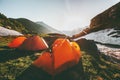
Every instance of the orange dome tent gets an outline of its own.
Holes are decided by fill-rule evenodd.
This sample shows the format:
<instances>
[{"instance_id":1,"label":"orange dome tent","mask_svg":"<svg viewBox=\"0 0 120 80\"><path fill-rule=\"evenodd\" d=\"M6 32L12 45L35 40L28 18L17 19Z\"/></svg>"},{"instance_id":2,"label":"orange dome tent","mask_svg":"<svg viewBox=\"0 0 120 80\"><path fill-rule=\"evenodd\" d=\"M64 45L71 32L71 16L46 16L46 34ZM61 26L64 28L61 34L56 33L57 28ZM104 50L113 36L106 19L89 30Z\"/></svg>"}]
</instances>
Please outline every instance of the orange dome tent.
<instances>
[{"instance_id":1,"label":"orange dome tent","mask_svg":"<svg viewBox=\"0 0 120 80\"><path fill-rule=\"evenodd\" d=\"M13 41L8 44L8 47L11 48L16 48L20 46L26 38L27 37L22 36L20 37L18 37L13 40Z\"/></svg>"},{"instance_id":2,"label":"orange dome tent","mask_svg":"<svg viewBox=\"0 0 120 80\"><path fill-rule=\"evenodd\" d=\"M25 50L36 51L46 49L48 48L48 46L44 39L39 37L40 36L32 36L28 38L23 42L24 43L17 48L21 50Z\"/></svg>"},{"instance_id":3,"label":"orange dome tent","mask_svg":"<svg viewBox=\"0 0 120 80\"><path fill-rule=\"evenodd\" d=\"M44 52L38 59L34 61L33 65L34 65L41 68L50 74L53 75L57 74L63 71L68 68L73 66L78 63L81 56L80 49L77 43L73 42L71 42L67 39L58 39L53 43L52 52L53 53L45 52Z\"/></svg>"}]
</instances>

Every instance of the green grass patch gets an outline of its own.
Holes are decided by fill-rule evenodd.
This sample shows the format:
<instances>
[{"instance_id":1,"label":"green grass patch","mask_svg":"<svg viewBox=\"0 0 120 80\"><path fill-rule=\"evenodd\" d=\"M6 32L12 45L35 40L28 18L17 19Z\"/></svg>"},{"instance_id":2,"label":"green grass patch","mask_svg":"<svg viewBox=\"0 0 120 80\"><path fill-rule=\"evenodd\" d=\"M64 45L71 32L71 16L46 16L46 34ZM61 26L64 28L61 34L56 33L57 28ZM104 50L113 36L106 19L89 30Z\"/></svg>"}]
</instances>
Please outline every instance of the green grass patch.
<instances>
[{"instance_id":1,"label":"green grass patch","mask_svg":"<svg viewBox=\"0 0 120 80\"><path fill-rule=\"evenodd\" d=\"M28 67L29 67L30 64L31 66L32 61L33 61L31 57L29 56L25 56L27 57L22 57L14 60L10 60L3 63L0 63L0 67L1 65L0 70L0 75L1 73L0 78L0 80L15 80L15 77L20 75L22 72L23 71Z\"/></svg>"},{"instance_id":2,"label":"green grass patch","mask_svg":"<svg viewBox=\"0 0 120 80\"><path fill-rule=\"evenodd\" d=\"M104 59L105 55L101 54L99 55L100 59L101 60L99 60L85 52L81 52L83 53L82 60L83 60L82 64L83 62L83 66L85 74L85 75L87 78L87 80L98 80L100 78L102 80L116 80L120 79L120 68L119 67L120 65L116 63L114 63L108 60Z\"/></svg>"}]
</instances>

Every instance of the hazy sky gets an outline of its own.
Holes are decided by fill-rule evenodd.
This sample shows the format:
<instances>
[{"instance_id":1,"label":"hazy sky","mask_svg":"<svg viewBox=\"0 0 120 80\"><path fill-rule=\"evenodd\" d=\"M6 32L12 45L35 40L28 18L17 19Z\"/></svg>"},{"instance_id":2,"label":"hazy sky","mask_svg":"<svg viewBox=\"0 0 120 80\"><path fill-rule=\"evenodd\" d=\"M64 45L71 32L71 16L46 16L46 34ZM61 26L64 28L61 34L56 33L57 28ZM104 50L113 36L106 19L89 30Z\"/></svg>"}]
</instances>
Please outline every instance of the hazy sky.
<instances>
[{"instance_id":1,"label":"hazy sky","mask_svg":"<svg viewBox=\"0 0 120 80\"><path fill-rule=\"evenodd\" d=\"M87 26L90 24L90 21L93 17L107 9L115 4L119 2L119 0L0 0L0 12L4 14L8 17L15 18L26 18L31 20L35 22L38 21L42 21L47 24L59 30L70 30Z\"/></svg>"}]
</instances>

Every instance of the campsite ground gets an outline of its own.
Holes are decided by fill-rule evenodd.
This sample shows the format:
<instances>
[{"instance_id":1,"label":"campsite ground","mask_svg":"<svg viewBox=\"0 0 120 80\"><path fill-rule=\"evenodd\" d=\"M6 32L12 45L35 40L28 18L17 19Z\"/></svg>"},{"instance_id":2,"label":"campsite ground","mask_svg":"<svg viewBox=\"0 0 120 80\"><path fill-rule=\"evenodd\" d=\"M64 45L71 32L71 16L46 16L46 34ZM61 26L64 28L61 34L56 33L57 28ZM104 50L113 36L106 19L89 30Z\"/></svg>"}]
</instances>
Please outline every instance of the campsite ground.
<instances>
[{"instance_id":1,"label":"campsite ground","mask_svg":"<svg viewBox=\"0 0 120 80\"><path fill-rule=\"evenodd\" d=\"M0 41L0 80L15 80L15 77L19 77L32 63L37 57L36 57L34 53L28 52L20 52L14 49L10 49L5 46L7 45L9 41L10 42L12 38L8 38L6 37L2 38L1 36ZM108 57L103 54L99 54L99 59L95 57L89 53L85 52L87 51L82 51L82 63L84 74L84 78L87 78L83 80L119 80L120 78L120 64L116 63L114 63L108 60L107 58ZM78 80L81 80L80 77L83 77L83 75L79 75L79 72L76 73L78 74L75 74L75 76L77 75L79 78Z\"/></svg>"}]
</instances>

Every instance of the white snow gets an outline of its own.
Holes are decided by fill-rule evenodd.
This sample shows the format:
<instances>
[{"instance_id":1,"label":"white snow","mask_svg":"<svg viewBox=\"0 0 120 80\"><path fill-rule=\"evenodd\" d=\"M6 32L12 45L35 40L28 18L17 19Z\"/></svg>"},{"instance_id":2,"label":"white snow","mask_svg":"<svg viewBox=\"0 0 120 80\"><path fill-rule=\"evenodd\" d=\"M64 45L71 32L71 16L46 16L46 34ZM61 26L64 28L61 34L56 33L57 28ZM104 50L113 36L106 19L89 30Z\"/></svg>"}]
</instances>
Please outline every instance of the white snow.
<instances>
[{"instance_id":1,"label":"white snow","mask_svg":"<svg viewBox=\"0 0 120 80\"><path fill-rule=\"evenodd\" d=\"M110 44L120 45L120 37L118 38L112 37L107 35L110 33L116 30L112 29L106 29L104 30L103 30L91 33L83 37L83 38L90 39L91 39L98 42Z\"/></svg>"},{"instance_id":2,"label":"white snow","mask_svg":"<svg viewBox=\"0 0 120 80\"><path fill-rule=\"evenodd\" d=\"M22 34L14 30L11 30L0 26L0 36L17 36L22 35Z\"/></svg>"},{"instance_id":3,"label":"white snow","mask_svg":"<svg viewBox=\"0 0 120 80\"><path fill-rule=\"evenodd\" d=\"M115 34L120 35L118 34L117 34L116 30L112 29L107 29L103 30L91 33L83 37L84 38L92 40L103 43L112 44L116 45L120 45L120 37L116 38L117 37L110 37L113 35L112 33L109 37L108 34L110 34L112 32L116 32L113 34ZM120 60L120 48L113 48L103 45L97 44L98 48L100 51L101 52L108 56L113 57Z\"/></svg>"},{"instance_id":4,"label":"white snow","mask_svg":"<svg viewBox=\"0 0 120 80\"><path fill-rule=\"evenodd\" d=\"M103 45L97 44L97 46L100 51L101 52L102 52L106 55L111 56L109 57L113 57L120 60L120 48L111 48Z\"/></svg>"}]
</instances>

